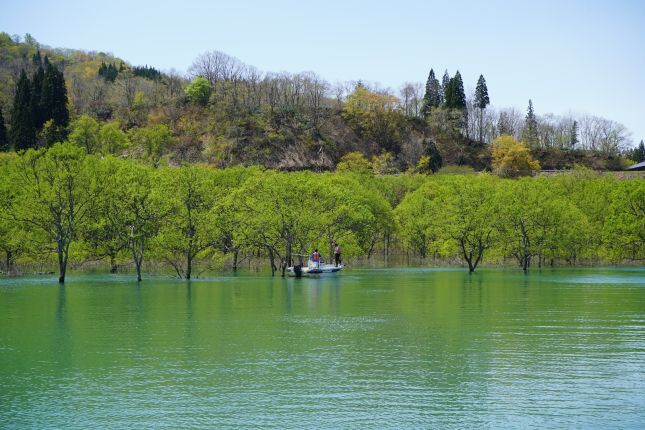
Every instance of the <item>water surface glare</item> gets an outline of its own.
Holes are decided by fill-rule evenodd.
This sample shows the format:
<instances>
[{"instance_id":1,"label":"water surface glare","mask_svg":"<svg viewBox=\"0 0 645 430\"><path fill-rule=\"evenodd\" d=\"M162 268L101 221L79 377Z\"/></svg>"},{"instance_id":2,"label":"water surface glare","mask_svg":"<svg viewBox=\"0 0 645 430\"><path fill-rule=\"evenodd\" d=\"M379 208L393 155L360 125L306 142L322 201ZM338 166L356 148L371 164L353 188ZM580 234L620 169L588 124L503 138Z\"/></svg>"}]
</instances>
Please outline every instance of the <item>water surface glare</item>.
<instances>
[{"instance_id":1,"label":"water surface glare","mask_svg":"<svg viewBox=\"0 0 645 430\"><path fill-rule=\"evenodd\" d=\"M285 279L249 274L214 277L190 282L153 277L138 285L128 276L72 276L63 288L53 278L0 279L0 428L319 428L645 428L645 269L564 269L535 271L527 276L515 270L484 270L471 276L460 270L398 269L394 270L355 270L327 279Z\"/></svg>"}]
</instances>

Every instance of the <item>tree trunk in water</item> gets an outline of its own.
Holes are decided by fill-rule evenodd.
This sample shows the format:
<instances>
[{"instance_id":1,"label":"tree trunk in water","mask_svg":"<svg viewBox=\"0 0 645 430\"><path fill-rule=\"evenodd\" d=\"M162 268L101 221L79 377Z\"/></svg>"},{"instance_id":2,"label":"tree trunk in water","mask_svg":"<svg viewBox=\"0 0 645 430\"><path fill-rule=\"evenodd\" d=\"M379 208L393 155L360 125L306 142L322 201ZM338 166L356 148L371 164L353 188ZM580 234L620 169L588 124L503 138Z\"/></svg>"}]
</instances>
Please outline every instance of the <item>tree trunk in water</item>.
<instances>
[{"instance_id":1,"label":"tree trunk in water","mask_svg":"<svg viewBox=\"0 0 645 430\"><path fill-rule=\"evenodd\" d=\"M141 262L137 261L135 261L136 270L137 274L137 282L141 282L142 281L141 272Z\"/></svg>"},{"instance_id":2,"label":"tree trunk in water","mask_svg":"<svg viewBox=\"0 0 645 430\"><path fill-rule=\"evenodd\" d=\"M7 275L12 275L13 273L13 255L11 251L7 249L6 254L6 271Z\"/></svg>"},{"instance_id":3,"label":"tree trunk in water","mask_svg":"<svg viewBox=\"0 0 645 430\"><path fill-rule=\"evenodd\" d=\"M111 266L110 273L114 274L117 273L117 266L116 262L115 255L111 255L110 258L110 262Z\"/></svg>"},{"instance_id":4,"label":"tree trunk in water","mask_svg":"<svg viewBox=\"0 0 645 430\"><path fill-rule=\"evenodd\" d=\"M529 255L525 255L523 258L523 263L522 267L525 274L527 273L529 265L530 265L530 257Z\"/></svg>"},{"instance_id":5,"label":"tree trunk in water","mask_svg":"<svg viewBox=\"0 0 645 430\"><path fill-rule=\"evenodd\" d=\"M275 264L275 259L273 251L270 248L269 251L269 256L271 268L272 276L275 276L276 267Z\"/></svg>"},{"instance_id":6,"label":"tree trunk in water","mask_svg":"<svg viewBox=\"0 0 645 430\"><path fill-rule=\"evenodd\" d=\"M65 255L65 241L60 238L57 241L57 247L59 267L59 283L65 283L66 267L67 259Z\"/></svg>"},{"instance_id":7,"label":"tree trunk in water","mask_svg":"<svg viewBox=\"0 0 645 430\"><path fill-rule=\"evenodd\" d=\"M191 278L192 268L192 256L190 250L187 256L187 263L186 274L185 278L188 280L192 279Z\"/></svg>"},{"instance_id":8,"label":"tree trunk in water","mask_svg":"<svg viewBox=\"0 0 645 430\"><path fill-rule=\"evenodd\" d=\"M234 272L237 271L238 267L238 257L239 251L236 249L233 253L233 270Z\"/></svg>"}]
</instances>

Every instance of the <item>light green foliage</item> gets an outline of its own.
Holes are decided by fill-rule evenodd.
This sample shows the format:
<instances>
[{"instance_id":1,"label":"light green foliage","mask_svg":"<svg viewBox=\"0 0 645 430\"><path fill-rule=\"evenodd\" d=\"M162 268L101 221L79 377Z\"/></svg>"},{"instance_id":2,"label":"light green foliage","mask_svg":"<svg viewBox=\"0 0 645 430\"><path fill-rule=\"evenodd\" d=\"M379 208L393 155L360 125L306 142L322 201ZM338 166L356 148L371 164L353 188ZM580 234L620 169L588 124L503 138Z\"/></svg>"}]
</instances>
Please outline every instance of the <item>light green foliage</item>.
<instances>
[{"instance_id":1,"label":"light green foliage","mask_svg":"<svg viewBox=\"0 0 645 430\"><path fill-rule=\"evenodd\" d=\"M284 173L256 168L216 169L194 165L154 169L135 160L87 154L84 147L68 143L54 145L50 150L29 150L22 154L0 154L0 252L4 252L4 269L15 272L23 262L36 260L46 267L49 256L57 256L62 282L70 259L77 265L86 260L108 259L114 268L131 258L140 280L144 259L169 264L179 276L190 278L214 263L231 259L234 269L243 259L267 258L274 273L300 261L316 247L330 261L332 240L340 242L345 259L395 253L453 261L464 260L473 271L484 261L490 263L513 257L526 271L533 265L587 262L606 257L614 261L643 259L645 189L642 180L618 180L579 170L565 176L508 180L489 175L363 175L352 171L318 174L310 172ZM112 133L119 134L118 124L113 125Z\"/></svg>"},{"instance_id":2,"label":"light green foliage","mask_svg":"<svg viewBox=\"0 0 645 430\"><path fill-rule=\"evenodd\" d=\"M389 204L378 194L361 185L358 178L351 175L317 175L310 173L287 174L267 171L261 175L252 177L230 197L231 204L235 207L249 245L264 250L268 253L273 272L279 269L283 272L298 257L308 254L316 247L330 260L332 255L327 254L331 241L346 239L360 249L344 247L344 253L370 252L375 237L391 224Z\"/></svg>"},{"instance_id":3,"label":"light green foliage","mask_svg":"<svg viewBox=\"0 0 645 430\"><path fill-rule=\"evenodd\" d=\"M134 149L141 158L151 163L153 167L158 167L162 158L173 139L171 131L166 125L161 124L153 126L134 129L130 131L129 136L130 140L134 146Z\"/></svg>"},{"instance_id":4,"label":"light green foliage","mask_svg":"<svg viewBox=\"0 0 645 430\"><path fill-rule=\"evenodd\" d=\"M42 234L49 243L55 245L59 267L59 281L64 282L71 244L76 240L80 225L86 221L94 203L100 195L103 188L101 181L106 175L101 175L99 171L103 166L96 158L86 155L85 149L69 144L57 144L48 150L28 150L17 162L10 178L16 187L15 202L13 218L29 231Z\"/></svg>"},{"instance_id":5,"label":"light green foliage","mask_svg":"<svg viewBox=\"0 0 645 430\"><path fill-rule=\"evenodd\" d=\"M429 181L417 190L405 196L403 200L396 208L394 212L399 234L404 244L422 259L429 255L439 255L443 247L439 240L440 226L439 218L442 209L440 198L443 191L437 181Z\"/></svg>"},{"instance_id":6,"label":"light green foliage","mask_svg":"<svg viewBox=\"0 0 645 430\"><path fill-rule=\"evenodd\" d=\"M99 151L99 129L100 127L98 121L87 115L82 115L72 123L71 128L72 130L69 136L69 142L84 148L88 154L93 154Z\"/></svg>"},{"instance_id":7,"label":"light green foliage","mask_svg":"<svg viewBox=\"0 0 645 430\"><path fill-rule=\"evenodd\" d=\"M156 239L161 256L172 265L178 275L187 279L191 278L193 271L193 263L195 258L202 253L206 252L217 239L217 231L213 222L211 210L216 202L217 194L215 190L218 185L213 179L210 169L204 167L189 165L184 165L177 169L169 168L160 171L162 195L172 204L172 213L165 220L160 233Z\"/></svg>"},{"instance_id":8,"label":"light green foliage","mask_svg":"<svg viewBox=\"0 0 645 430\"><path fill-rule=\"evenodd\" d=\"M440 237L454 241L458 248L463 258L467 262L470 272L474 271L483 258L484 252L494 245L497 239L499 228L497 216L500 210L496 192L499 182L493 176L483 175L478 177L470 176L443 177L445 192L442 197L441 213L439 217Z\"/></svg>"},{"instance_id":9,"label":"light green foliage","mask_svg":"<svg viewBox=\"0 0 645 430\"><path fill-rule=\"evenodd\" d=\"M511 183L505 188L500 196L501 212L500 211L501 231L505 238L504 247L506 254L515 258L520 266L526 271L537 256L540 264L544 258L552 258L563 257L562 249L571 248L571 244L561 243L568 239L580 239L585 243L589 232L584 229L588 224L583 213L568 200L556 194L548 181L543 179L537 180L525 178L517 182Z\"/></svg>"},{"instance_id":10,"label":"light green foliage","mask_svg":"<svg viewBox=\"0 0 645 430\"><path fill-rule=\"evenodd\" d=\"M618 262L623 259L636 260L645 260L645 182L642 178L620 182L612 191L612 199L605 225L604 238L609 256Z\"/></svg>"},{"instance_id":11,"label":"light green foliage","mask_svg":"<svg viewBox=\"0 0 645 430\"><path fill-rule=\"evenodd\" d=\"M101 151L104 154L120 155L129 147L130 143L126 133L122 131L118 121L111 121L113 122L106 123L101 126L99 133L99 140Z\"/></svg>"},{"instance_id":12,"label":"light green foliage","mask_svg":"<svg viewBox=\"0 0 645 430\"><path fill-rule=\"evenodd\" d=\"M344 155L339 162L336 167L336 171L341 172L352 172L362 174L368 174L372 173L372 165L369 160L366 159L364 155L360 152L354 151L356 152L350 152Z\"/></svg>"},{"instance_id":13,"label":"light green foliage","mask_svg":"<svg viewBox=\"0 0 645 430\"><path fill-rule=\"evenodd\" d=\"M188 98L192 101L203 105L207 104L211 94L212 90L211 86L208 80L203 77L199 76L192 81L186 88L186 94Z\"/></svg>"}]
</instances>

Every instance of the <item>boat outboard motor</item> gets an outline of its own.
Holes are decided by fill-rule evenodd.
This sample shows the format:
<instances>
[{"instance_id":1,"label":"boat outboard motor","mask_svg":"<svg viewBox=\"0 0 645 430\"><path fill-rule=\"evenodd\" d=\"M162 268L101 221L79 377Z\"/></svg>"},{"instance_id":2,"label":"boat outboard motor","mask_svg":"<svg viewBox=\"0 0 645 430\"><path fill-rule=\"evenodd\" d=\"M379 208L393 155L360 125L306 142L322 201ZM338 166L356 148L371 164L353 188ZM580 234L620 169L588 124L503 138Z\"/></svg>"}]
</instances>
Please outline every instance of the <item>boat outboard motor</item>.
<instances>
[{"instance_id":1,"label":"boat outboard motor","mask_svg":"<svg viewBox=\"0 0 645 430\"><path fill-rule=\"evenodd\" d=\"M294 273L297 278L298 276L298 278L302 276L302 265L295 265L294 268Z\"/></svg>"}]
</instances>

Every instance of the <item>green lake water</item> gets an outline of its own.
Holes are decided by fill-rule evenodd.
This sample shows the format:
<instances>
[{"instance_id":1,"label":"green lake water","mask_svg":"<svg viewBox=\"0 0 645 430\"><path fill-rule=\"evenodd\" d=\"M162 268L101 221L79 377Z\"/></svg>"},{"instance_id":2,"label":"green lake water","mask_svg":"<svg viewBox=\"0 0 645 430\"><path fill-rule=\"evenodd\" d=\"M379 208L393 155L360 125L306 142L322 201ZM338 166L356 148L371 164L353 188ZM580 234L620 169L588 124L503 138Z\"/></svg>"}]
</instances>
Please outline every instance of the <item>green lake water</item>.
<instances>
[{"instance_id":1,"label":"green lake water","mask_svg":"<svg viewBox=\"0 0 645 430\"><path fill-rule=\"evenodd\" d=\"M0 279L0 428L233 428L350 428L645 428L645 269L624 269L536 270L526 277L519 270L482 270L472 276L462 270L399 269L389 270L350 270L330 279L285 279L253 274L229 275L188 281L149 277L138 286L131 276L73 275L63 288L52 278Z\"/></svg>"}]
</instances>

